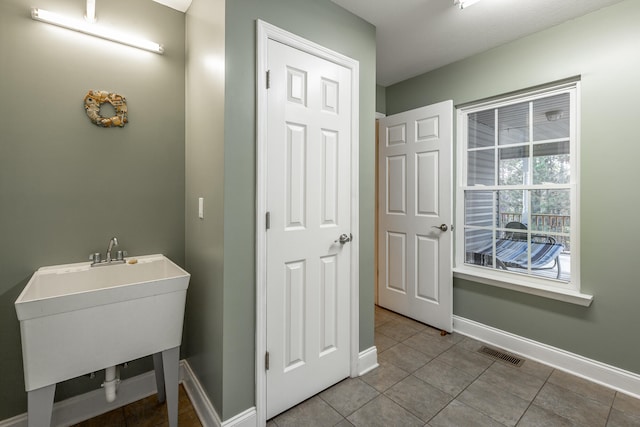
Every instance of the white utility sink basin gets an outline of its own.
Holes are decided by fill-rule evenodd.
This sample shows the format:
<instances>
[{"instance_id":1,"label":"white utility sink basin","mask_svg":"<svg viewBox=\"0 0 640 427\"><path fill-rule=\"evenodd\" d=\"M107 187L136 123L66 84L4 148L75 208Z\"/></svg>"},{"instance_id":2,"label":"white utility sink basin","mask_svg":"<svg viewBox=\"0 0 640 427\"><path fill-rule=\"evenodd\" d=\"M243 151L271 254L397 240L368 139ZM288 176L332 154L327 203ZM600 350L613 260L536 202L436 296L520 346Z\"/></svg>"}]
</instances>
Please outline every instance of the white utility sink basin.
<instances>
[{"instance_id":1,"label":"white utility sink basin","mask_svg":"<svg viewBox=\"0 0 640 427\"><path fill-rule=\"evenodd\" d=\"M16 301L15 306L21 329L25 383L28 392L85 374L170 349L177 349L181 343L185 301L190 275L162 254L127 258L127 263L96 267L91 267L89 263L82 263L43 267L36 271Z\"/></svg>"}]
</instances>

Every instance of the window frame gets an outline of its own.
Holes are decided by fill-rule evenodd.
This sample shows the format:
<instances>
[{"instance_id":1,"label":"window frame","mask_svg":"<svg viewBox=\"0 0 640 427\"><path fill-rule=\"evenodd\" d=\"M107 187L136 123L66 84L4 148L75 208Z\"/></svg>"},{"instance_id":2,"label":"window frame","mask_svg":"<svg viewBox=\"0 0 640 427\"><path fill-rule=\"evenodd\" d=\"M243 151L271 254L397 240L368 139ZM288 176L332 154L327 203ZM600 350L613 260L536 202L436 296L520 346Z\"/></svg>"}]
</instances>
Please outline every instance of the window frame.
<instances>
[{"instance_id":1,"label":"window frame","mask_svg":"<svg viewBox=\"0 0 640 427\"><path fill-rule=\"evenodd\" d=\"M454 277L496 286L586 306L590 305L593 296L580 293L580 205L579 201L580 163L580 81L572 81L557 85L549 86L459 106L456 110L457 125L456 150L456 184L455 189L456 211L456 220L454 250ZM468 118L470 114L492 109L497 109L515 104L533 101L565 93L569 94L570 124L569 142L570 162L570 182L561 186L570 189L570 234L571 247L570 268L571 274L569 283L537 276L531 274L481 266L465 263L465 190L476 186L467 186L468 158ZM497 181L494 186L482 186L483 190L490 191L509 190L511 186L500 186ZM544 185L538 183L537 188L558 189L558 184ZM494 221L492 227L494 234L500 226ZM533 135L529 135L529 144L534 144Z\"/></svg>"}]
</instances>

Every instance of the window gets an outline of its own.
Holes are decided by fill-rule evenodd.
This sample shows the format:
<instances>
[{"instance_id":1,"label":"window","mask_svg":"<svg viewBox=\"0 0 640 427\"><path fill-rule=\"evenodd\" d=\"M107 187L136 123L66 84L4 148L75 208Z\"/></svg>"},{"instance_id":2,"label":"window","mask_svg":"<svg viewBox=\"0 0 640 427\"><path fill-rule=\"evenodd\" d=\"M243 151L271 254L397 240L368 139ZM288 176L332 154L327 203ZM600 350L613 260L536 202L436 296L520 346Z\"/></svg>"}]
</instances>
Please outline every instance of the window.
<instances>
[{"instance_id":1,"label":"window","mask_svg":"<svg viewBox=\"0 0 640 427\"><path fill-rule=\"evenodd\" d=\"M458 109L457 196L456 272L502 282L515 283L522 286L573 292L579 291L578 276L578 205L577 201L578 161L578 82L562 86L464 107Z\"/></svg>"}]
</instances>

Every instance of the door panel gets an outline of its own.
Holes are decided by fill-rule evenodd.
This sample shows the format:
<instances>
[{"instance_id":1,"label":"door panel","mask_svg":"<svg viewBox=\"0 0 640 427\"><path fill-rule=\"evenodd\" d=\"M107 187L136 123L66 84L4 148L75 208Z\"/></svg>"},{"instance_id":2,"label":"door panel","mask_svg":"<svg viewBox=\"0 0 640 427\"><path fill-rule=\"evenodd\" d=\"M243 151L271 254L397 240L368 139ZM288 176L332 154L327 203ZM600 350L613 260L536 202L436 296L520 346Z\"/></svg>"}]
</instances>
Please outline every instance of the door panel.
<instances>
[{"instance_id":1,"label":"door panel","mask_svg":"<svg viewBox=\"0 0 640 427\"><path fill-rule=\"evenodd\" d=\"M393 232L387 232L386 256L387 264L389 267L387 270L388 274L386 279L387 288L406 295L407 290L406 279L406 234Z\"/></svg>"},{"instance_id":2,"label":"door panel","mask_svg":"<svg viewBox=\"0 0 640 427\"><path fill-rule=\"evenodd\" d=\"M267 389L267 419L272 417L345 378L350 374L350 311L351 244L335 242L340 235L351 233L351 70L270 39L267 51L271 85L267 92L268 121L267 130L267 174L266 203L270 216L271 227L266 233L266 334L269 368L266 375Z\"/></svg>"},{"instance_id":3,"label":"door panel","mask_svg":"<svg viewBox=\"0 0 640 427\"><path fill-rule=\"evenodd\" d=\"M451 182L452 146L452 122L453 106L451 100L387 117L380 119L379 188L384 197L379 207L379 261L378 302L381 306L447 331L452 331L452 245L452 235L450 230L452 218L452 186ZM447 232L440 229L441 223L447 225Z\"/></svg>"},{"instance_id":4,"label":"door panel","mask_svg":"<svg viewBox=\"0 0 640 427\"><path fill-rule=\"evenodd\" d=\"M406 155L401 155L399 156L389 156L387 159L387 190L386 194L387 204L387 213L390 214L402 215L406 214L407 197L406 190Z\"/></svg>"},{"instance_id":5,"label":"door panel","mask_svg":"<svg viewBox=\"0 0 640 427\"><path fill-rule=\"evenodd\" d=\"M287 371L304 362L306 358L304 357L305 329L304 296L306 292L306 286L305 282L306 276L305 272L306 268L304 260L293 262L285 263L285 273L286 283L284 299L285 321L284 319L285 335L284 369Z\"/></svg>"},{"instance_id":6,"label":"door panel","mask_svg":"<svg viewBox=\"0 0 640 427\"><path fill-rule=\"evenodd\" d=\"M321 209L322 216L321 221L322 226L335 226L337 220L338 198L338 155L339 157L338 145L339 137L338 132L324 129L322 131L322 156L321 199L322 204Z\"/></svg>"},{"instance_id":7,"label":"door panel","mask_svg":"<svg viewBox=\"0 0 640 427\"><path fill-rule=\"evenodd\" d=\"M438 169L439 161L439 157L438 152L424 152L416 155L416 211L416 215L429 216L438 216L439 193L438 188L439 183L438 178L439 173Z\"/></svg>"},{"instance_id":8,"label":"door panel","mask_svg":"<svg viewBox=\"0 0 640 427\"><path fill-rule=\"evenodd\" d=\"M438 264L439 240L426 235L416 235L416 298L422 299L437 303L439 299L438 290L438 273L437 269L428 268L429 266Z\"/></svg>"},{"instance_id":9,"label":"door panel","mask_svg":"<svg viewBox=\"0 0 640 427\"><path fill-rule=\"evenodd\" d=\"M286 194L287 214L287 230L300 229L304 229L306 222L306 188L304 185L306 174L306 127L302 125L286 123L287 135L285 172L287 188Z\"/></svg>"}]
</instances>

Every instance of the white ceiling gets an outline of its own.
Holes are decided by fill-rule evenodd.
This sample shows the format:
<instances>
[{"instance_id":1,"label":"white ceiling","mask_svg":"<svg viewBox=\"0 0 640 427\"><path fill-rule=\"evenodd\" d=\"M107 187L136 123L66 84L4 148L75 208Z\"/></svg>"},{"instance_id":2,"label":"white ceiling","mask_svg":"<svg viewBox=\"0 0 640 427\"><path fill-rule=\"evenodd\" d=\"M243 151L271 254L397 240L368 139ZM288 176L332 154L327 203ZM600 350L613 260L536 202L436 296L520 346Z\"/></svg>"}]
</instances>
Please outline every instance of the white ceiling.
<instances>
[{"instance_id":1,"label":"white ceiling","mask_svg":"<svg viewBox=\"0 0 640 427\"><path fill-rule=\"evenodd\" d=\"M473 55L616 3L623 0L483 0L462 10L453 5L453 0L331 0L376 26L377 62L377 83L384 87Z\"/></svg>"}]
</instances>

